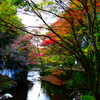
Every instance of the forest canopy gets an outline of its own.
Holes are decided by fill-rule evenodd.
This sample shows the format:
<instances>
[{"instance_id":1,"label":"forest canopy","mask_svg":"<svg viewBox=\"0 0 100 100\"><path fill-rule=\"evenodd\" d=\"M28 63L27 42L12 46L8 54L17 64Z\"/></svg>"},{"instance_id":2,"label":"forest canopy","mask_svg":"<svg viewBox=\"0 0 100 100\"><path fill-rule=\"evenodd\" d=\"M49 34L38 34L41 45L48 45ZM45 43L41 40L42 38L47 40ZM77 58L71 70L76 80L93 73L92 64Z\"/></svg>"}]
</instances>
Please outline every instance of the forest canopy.
<instances>
[{"instance_id":1,"label":"forest canopy","mask_svg":"<svg viewBox=\"0 0 100 100\"><path fill-rule=\"evenodd\" d=\"M93 92L96 98L99 93L100 71L100 39L100 7L100 1L98 0L43 0L39 1L33 0L2 0L0 3L0 48L5 48L9 43L13 43L10 46L12 51L18 53L18 56L14 56L25 64L37 64L41 65L41 69L44 71L45 68L49 66L57 67L62 69L67 68L74 68L76 67L75 63L77 60L77 67L83 69L85 74L84 78L85 77L88 83L84 85L89 86L89 90ZM43 22L43 25L37 26L36 27L35 22L33 26L27 26L23 25L20 18L18 18L17 13L18 9L23 10L22 13L32 16L33 16L34 20L37 15L38 20L36 18L36 21L40 20ZM53 20L53 18L56 18L56 21L52 23L48 23L48 20Z\"/></svg>"}]
</instances>

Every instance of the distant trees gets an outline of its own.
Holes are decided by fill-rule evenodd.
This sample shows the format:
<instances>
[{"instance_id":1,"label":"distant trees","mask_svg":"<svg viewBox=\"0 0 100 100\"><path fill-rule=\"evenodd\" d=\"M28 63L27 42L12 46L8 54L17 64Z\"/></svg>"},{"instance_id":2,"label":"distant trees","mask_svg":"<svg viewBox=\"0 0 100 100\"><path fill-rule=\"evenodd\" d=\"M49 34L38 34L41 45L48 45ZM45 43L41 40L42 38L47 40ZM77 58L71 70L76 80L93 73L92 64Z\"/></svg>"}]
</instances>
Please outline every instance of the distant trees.
<instances>
[{"instance_id":1,"label":"distant trees","mask_svg":"<svg viewBox=\"0 0 100 100\"><path fill-rule=\"evenodd\" d=\"M16 61L16 57L20 56L21 59L21 55L19 55L17 51L13 50L11 47L11 42L12 44L14 40L20 36L21 36L26 33L22 31L17 28L14 27L22 27L23 29L24 25L21 23L21 19L18 18L17 13L18 5L15 4L15 1L17 2L17 0L14 1L14 0L0 0L0 60L3 60L4 65L5 64L4 66L8 67L9 65L11 68L15 66L12 65L18 62L19 64L18 59Z\"/></svg>"},{"instance_id":2,"label":"distant trees","mask_svg":"<svg viewBox=\"0 0 100 100\"><path fill-rule=\"evenodd\" d=\"M23 63L22 64L28 65L27 64L31 64L32 61L33 59L30 58L30 56L32 56L31 52L32 52L32 49L31 48L34 48L34 46L32 44L30 40L33 38L33 36L29 34L26 34L26 35L21 36L15 40L13 41L13 44L11 46L12 47L12 50L16 51L17 52L19 53L19 56L16 56L16 60L18 60ZM31 55L30 54L31 54Z\"/></svg>"}]
</instances>

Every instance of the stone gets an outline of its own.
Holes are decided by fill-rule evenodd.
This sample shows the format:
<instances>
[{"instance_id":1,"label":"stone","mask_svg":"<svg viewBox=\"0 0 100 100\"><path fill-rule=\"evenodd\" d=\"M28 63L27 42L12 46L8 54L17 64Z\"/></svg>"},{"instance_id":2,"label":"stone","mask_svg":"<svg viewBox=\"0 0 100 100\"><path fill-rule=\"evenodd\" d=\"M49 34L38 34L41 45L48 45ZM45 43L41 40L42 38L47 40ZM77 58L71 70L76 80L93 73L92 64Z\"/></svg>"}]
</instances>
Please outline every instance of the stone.
<instances>
[{"instance_id":1,"label":"stone","mask_svg":"<svg viewBox=\"0 0 100 100\"><path fill-rule=\"evenodd\" d=\"M11 94L7 93L5 94L1 96L0 95L0 100L13 98L13 96Z\"/></svg>"}]
</instances>

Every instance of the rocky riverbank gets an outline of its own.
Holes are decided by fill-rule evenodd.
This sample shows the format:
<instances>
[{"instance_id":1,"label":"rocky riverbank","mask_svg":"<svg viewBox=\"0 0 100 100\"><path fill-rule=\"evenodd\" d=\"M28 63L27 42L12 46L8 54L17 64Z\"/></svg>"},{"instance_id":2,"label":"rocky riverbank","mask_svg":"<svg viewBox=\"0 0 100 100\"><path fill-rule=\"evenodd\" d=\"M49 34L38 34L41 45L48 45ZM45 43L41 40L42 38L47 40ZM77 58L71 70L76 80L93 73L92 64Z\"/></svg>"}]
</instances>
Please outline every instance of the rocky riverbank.
<instances>
[{"instance_id":1,"label":"rocky riverbank","mask_svg":"<svg viewBox=\"0 0 100 100\"><path fill-rule=\"evenodd\" d=\"M12 88L17 86L17 83L7 76L4 76L0 74L0 93L4 92Z\"/></svg>"}]
</instances>

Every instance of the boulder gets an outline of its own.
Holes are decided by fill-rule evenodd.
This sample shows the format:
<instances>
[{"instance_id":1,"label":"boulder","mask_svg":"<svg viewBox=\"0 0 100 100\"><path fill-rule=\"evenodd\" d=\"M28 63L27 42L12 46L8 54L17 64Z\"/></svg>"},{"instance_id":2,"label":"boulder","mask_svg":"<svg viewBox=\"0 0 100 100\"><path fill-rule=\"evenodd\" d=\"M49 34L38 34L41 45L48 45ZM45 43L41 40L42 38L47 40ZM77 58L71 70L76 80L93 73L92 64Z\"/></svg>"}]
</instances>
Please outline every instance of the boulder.
<instances>
[{"instance_id":1,"label":"boulder","mask_svg":"<svg viewBox=\"0 0 100 100\"><path fill-rule=\"evenodd\" d=\"M53 75L46 75L48 76L44 76L39 79L47 81L55 85L59 85L57 86L62 85L67 81L62 80L59 78Z\"/></svg>"},{"instance_id":2,"label":"boulder","mask_svg":"<svg viewBox=\"0 0 100 100\"><path fill-rule=\"evenodd\" d=\"M0 100L3 100L13 98L13 96L11 94L7 93L5 94L1 96L0 95Z\"/></svg>"}]
</instances>

